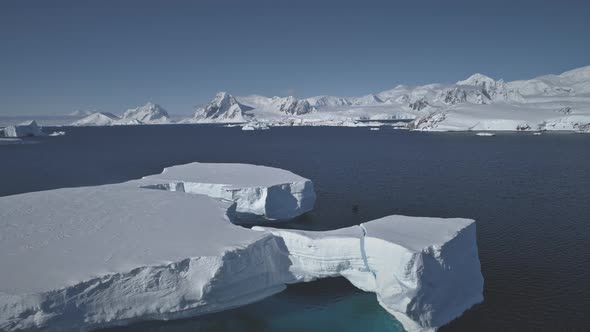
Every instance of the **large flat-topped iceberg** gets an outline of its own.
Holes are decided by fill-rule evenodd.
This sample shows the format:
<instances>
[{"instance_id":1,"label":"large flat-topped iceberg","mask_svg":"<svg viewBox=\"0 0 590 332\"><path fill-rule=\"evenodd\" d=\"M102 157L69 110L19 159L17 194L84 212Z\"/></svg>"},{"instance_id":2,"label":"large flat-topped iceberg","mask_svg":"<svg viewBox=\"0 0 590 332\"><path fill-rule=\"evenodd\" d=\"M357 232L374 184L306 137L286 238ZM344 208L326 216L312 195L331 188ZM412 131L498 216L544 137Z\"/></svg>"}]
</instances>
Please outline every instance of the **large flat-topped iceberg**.
<instances>
[{"instance_id":1,"label":"large flat-topped iceberg","mask_svg":"<svg viewBox=\"0 0 590 332\"><path fill-rule=\"evenodd\" d=\"M43 328L54 331L94 328L122 324L145 319L169 319L219 311L254 302L283 290L290 277L286 272L288 260L279 248L277 239L269 233L258 232L232 224L227 215L232 203L200 195L140 188L144 181L133 181L122 184L64 189L22 194L0 198L0 324L1 331Z\"/></svg>"},{"instance_id":2,"label":"large flat-topped iceberg","mask_svg":"<svg viewBox=\"0 0 590 332\"><path fill-rule=\"evenodd\" d=\"M0 197L0 325L0 330L12 331L42 328L51 331L91 329L153 319L172 319L216 312L251 303L281 291L289 284L327 277L344 276L359 288L376 293L379 303L396 317L408 331L428 331L445 324L482 299L483 284L477 252L474 221L466 219L450 219L392 216L339 230L316 232L257 227L249 230L230 222L237 203L178 189L179 184L221 182L229 187L240 188L249 185L270 185L280 178L281 170L242 165L230 172L227 165L190 164L171 168L162 175L111 185L61 189ZM276 209L291 208L287 199L274 202ZM243 179L239 174L245 177L269 173L265 179ZM153 190L150 186L171 186L168 190ZM228 171L215 174L214 169Z\"/></svg>"},{"instance_id":3,"label":"large flat-topped iceberg","mask_svg":"<svg viewBox=\"0 0 590 332\"><path fill-rule=\"evenodd\" d=\"M150 183L155 181L161 184L146 186L153 189L178 190L193 194L200 194L235 202L237 222L245 223L260 221L261 218L269 220L287 220L300 215L313 209L316 197L312 181L288 171L270 167L241 164L219 164L192 163L165 168L161 174L144 177L144 181Z\"/></svg>"},{"instance_id":4,"label":"large flat-topped iceberg","mask_svg":"<svg viewBox=\"0 0 590 332\"><path fill-rule=\"evenodd\" d=\"M65 287L72 281L88 280L98 275L125 272L142 265L163 264L189 257L196 252L206 255L215 256L223 252L228 244L247 244L260 237L241 227L235 227L226 221L226 212L230 204L200 196L141 189L131 183L124 184L51 190L4 197L0 199L2 238L0 249L4 266L9 268L0 273L0 290L7 293L34 292ZM198 233L205 233L205 227L214 227L220 238L200 237ZM171 217L170 211L180 211Z\"/></svg>"}]
</instances>

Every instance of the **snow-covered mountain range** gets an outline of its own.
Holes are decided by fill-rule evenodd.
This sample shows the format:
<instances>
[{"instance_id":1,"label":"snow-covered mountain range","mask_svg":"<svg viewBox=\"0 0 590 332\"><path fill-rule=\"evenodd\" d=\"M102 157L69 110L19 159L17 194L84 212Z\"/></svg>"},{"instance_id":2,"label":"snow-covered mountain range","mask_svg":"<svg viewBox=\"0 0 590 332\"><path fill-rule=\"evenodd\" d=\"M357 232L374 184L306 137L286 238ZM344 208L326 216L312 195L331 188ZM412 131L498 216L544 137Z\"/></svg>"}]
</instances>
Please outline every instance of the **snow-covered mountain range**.
<instances>
[{"instance_id":1,"label":"snow-covered mountain range","mask_svg":"<svg viewBox=\"0 0 590 332\"><path fill-rule=\"evenodd\" d=\"M431 84L420 86L397 86L393 89L358 97L318 96L300 99L293 96L281 97L267 97L258 95L242 96L233 96L226 92L219 92L212 101L196 109L193 117L179 121L183 123L236 123L259 122L269 126L302 125L357 125L361 121L378 121L402 119L408 121L407 128L417 130L455 131L476 130L501 130L518 131L557 130L590 131L590 65L557 75L546 75L531 79L508 82L491 78L482 74L476 74L453 84ZM171 123L168 114L158 105L149 103L142 107L125 112L121 118L105 113L95 113L75 122L74 125L97 125Z\"/></svg>"},{"instance_id":2,"label":"snow-covered mountain range","mask_svg":"<svg viewBox=\"0 0 590 332\"><path fill-rule=\"evenodd\" d=\"M244 112L253 108L248 106L247 106L237 101L236 98L225 92L219 92L211 102L204 106L197 108L193 117L185 121L190 123L209 122L221 122L234 123L236 122L241 123L246 121Z\"/></svg>"},{"instance_id":3,"label":"snow-covered mountain range","mask_svg":"<svg viewBox=\"0 0 590 332\"><path fill-rule=\"evenodd\" d=\"M114 114L106 112L98 112L92 113L83 118L73 122L72 125L77 126L98 126L121 125L159 124L168 124L172 123L167 111L159 105L149 102L143 106L126 110L121 117Z\"/></svg>"}]
</instances>

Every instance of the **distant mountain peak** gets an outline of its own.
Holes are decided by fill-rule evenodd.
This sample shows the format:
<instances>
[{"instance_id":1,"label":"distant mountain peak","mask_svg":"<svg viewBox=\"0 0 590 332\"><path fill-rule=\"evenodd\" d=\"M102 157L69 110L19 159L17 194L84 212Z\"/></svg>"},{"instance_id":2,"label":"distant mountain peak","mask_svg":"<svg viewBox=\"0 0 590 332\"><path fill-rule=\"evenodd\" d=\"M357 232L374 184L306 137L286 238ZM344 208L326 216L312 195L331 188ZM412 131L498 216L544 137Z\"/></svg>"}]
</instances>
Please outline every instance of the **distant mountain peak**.
<instances>
[{"instance_id":1,"label":"distant mountain peak","mask_svg":"<svg viewBox=\"0 0 590 332\"><path fill-rule=\"evenodd\" d=\"M456 82L457 85L465 85L474 86L491 85L495 84L496 81L490 77L487 76L479 73L477 73L472 75L468 78L464 80Z\"/></svg>"},{"instance_id":2,"label":"distant mountain peak","mask_svg":"<svg viewBox=\"0 0 590 332\"><path fill-rule=\"evenodd\" d=\"M233 96L225 91L221 91L216 94L213 100L212 100L206 105L197 108L193 117L193 121L214 121L237 122L244 122L244 112L250 110L251 108L242 104Z\"/></svg>"},{"instance_id":3,"label":"distant mountain peak","mask_svg":"<svg viewBox=\"0 0 590 332\"><path fill-rule=\"evenodd\" d=\"M276 96L271 98L271 103L276 107L278 111L290 115L299 115L308 113L316 111L315 107L310 104L308 100L300 100L293 96L281 97Z\"/></svg>"},{"instance_id":4,"label":"distant mountain peak","mask_svg":"<svg viewBox=\"0 0 590 332\"><path fill-rule=\"evenodd\" d=\"M129 109L124 113L122 118L130 121L134 120L138 121L142 123L151 123L155 122L159 123L168 122L170 121L169 116L167 111L159 105L152 102L148 102L144 105L133 109Z\"/></svg>"}]
</instances>

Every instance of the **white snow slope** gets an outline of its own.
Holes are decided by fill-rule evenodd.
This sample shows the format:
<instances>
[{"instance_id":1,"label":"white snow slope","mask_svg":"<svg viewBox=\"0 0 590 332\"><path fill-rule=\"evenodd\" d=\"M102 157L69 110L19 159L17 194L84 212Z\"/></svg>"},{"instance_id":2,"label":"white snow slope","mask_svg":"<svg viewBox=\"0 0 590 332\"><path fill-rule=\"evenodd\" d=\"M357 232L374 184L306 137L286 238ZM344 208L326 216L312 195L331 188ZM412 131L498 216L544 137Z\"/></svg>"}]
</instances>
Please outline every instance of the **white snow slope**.
<instances>
[{"instance_id":1,"label":"white snow slope","mask_svg":"<svg viewBox=\"0 0 590 332\"><path fill-rule=\"evenodd\" d=\"M97 112L89 115L81 119L75 121L70 125L77 126L106 126L113 125L117 124L120 119L119 117L111 113L101 112Z\"/></svg>"},{"instance_id":2,"label":"white snow slope","mask_svg":"<svg viewBox=\"0 0 590 332\"><path fill-rule=\"evenodd\" d=\"M122 123L130 122L134 123L136 121L142 124L164 124L171 123L168 112L159 105L149 102L143 106L132 109L128 109L123 115L121 119Z\"/></svg>"},{"instance_id":3,"label":"white snow slope","mask_svg":"<svg viewBox=\"0 0 590 332\"><path fill-rule=\"evenodd\" d=\"M259 228L252 230L230 223L234 202L181 191L145 189L145 187L169 182L150 177L118 184L53 190L0 197L0 330L10 331L43 328L49 331L87 329L126 324L139 320L171 319L215 312L251 303L283 290L286 284L339 275L346 277L359 288L376 293L380 304L399 319L408 331L428 331L446 323L482 299L482 282L475 239L475 223L471 220L391 216L357 226L329 232L311 232ZM214 175L209 168L200 168L204 175L187 173L181 168L167 174L187 175L186 183L211 175L204 183L216 183L220 179L235 180L234 187L252 184L245 169L228 174ZM293 179L274 178L281 173L269 173L267 185ZM263 175L269 168L254 170Z\"/></svg>"},{"instance_id":4,"label":"white snow slope","mask_svg":"<svg viewBox=\"0 0 590 332\"><path fill-rule=\"evenodd\" d=\"M160 105L149 102L146 105L128 110L120 117L111 113L103 112L99 112L93 113L83 118L73 122L71 125L76 126L100 126L123 125L157 124L170 124L172 122L166 110L161 107Z\"/></svg>"},{"instance_id":5,"label":"white snow slope","mask_svg":"<svg viewBox=\"0 0 590 332\"><path fill-rule=\"evenodd\" d=\"M231 95L225 92L219 92L211 102L204 106L197 108L193 117L193 118L183 121L189 123L207 123L212 122L235 123L239 123L246 122L244 112L251 109L251 108L240 103Z\"/></svg>"}]
</instances>

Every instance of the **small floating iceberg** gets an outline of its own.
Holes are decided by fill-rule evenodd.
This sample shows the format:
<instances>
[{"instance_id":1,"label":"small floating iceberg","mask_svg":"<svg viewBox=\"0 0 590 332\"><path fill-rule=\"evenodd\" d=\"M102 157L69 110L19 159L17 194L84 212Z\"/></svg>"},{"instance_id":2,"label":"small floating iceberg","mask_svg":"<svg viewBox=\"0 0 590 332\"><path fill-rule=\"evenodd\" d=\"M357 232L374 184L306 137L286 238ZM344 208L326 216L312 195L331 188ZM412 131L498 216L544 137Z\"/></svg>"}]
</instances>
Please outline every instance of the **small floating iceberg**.
<instances>
[{"instance_id":1,"label":"small floating iceberg","mask_svg":"<svg viewBox=\"0 0 590 332\"><path fill-rule=\"evenodd\" d=\"M261 130L269 130L270 128L268 125L268 124L260 122L250 122L242 126L242 130L244 131Z\"/></svg>"},{"instance_id":2,"label":"small floating iceberg","mask_svg":"<svg viewBox=\"0 0 590 332\"><path fill-rule=\"evenodd\" d=\"M369 129L372 131L379 131L380 129L381 128L374 127Z\"/></svg>"},{"instance_id":3,"label":"small floating iceberg","mask_svg":"<svg viewBox=\"0 0 590 332\"><path fill-rule=\"evenodd\" d=\"M64 131L56 131L51 133L48 135L54 137L57 136L63 136L67 133Z\"/></svg>"},{"instance_id":4,"label":"small floating iceberg","mask_svg":"<svg viewBox=\"0 0 590 332\"><path fill-rule=\"evenodd\" d=\"M487 132L479 132L475 134L477 135L475 136L488 137L496 136L496 134L495 133Z\"/></svg>"}]
</instances>

